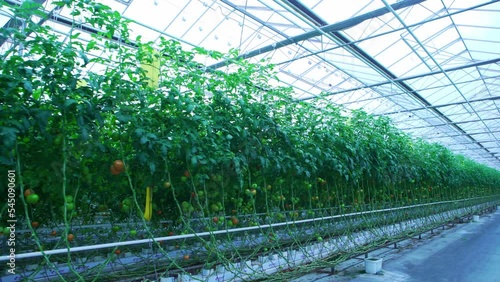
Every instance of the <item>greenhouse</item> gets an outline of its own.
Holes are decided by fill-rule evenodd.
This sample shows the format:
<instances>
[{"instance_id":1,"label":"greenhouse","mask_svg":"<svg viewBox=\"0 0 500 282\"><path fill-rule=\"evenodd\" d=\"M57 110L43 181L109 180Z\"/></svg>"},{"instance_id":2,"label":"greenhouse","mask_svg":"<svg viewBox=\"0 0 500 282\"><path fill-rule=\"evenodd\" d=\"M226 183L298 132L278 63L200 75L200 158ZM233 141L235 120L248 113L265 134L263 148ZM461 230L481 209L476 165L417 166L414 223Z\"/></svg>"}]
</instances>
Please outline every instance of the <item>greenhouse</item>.
<instances>
[{"instance_id":1,"label":"greenhouse","mask_svg":"<svg viewBox=\"0 0 500 282\"><path fill-rule=\"evenodd\" d=\"M60 0L0 0L0 194L0 281L295 281L319 269L334 273L351 258L365 262L367 274L381 274L380 270L369 271L370 254L409 239L418 240L438 229L478 221L480 215L500 209L500 0Z\"/></svg>"}]
</instances>

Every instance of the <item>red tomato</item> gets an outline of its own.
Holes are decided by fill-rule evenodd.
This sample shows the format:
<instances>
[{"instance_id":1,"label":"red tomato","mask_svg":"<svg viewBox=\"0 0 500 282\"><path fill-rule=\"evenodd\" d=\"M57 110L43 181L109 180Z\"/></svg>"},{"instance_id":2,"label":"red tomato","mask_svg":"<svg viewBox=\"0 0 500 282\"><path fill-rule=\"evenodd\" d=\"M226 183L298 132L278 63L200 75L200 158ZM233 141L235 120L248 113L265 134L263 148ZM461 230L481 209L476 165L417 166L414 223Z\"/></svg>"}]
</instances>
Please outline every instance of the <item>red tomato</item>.
<instances>
[{"instance_id":1,"label":"red tomato","mask_svg":"<svg viewBox=\"0 0 500 282\"><path fill-rule=\"evenodd\" d=\"M238 218L234 217L233 218L232 216L231 221L233 225L238 225L239 221Z\"/></svg>"},{"instance_id":2,"label":"red tomato","mask_svg":"<svg viewBox=\"0 0 500 282\"><path fill-rule=\"evenodd\" d=\"M122 172L124 169L124 165L123 161L119 160L115 160L117 161L114 161L113 166L117 171Z\"/></svg>"},{"instance_id":3,"label":"red tomato","mask_svg":"<svg viewBox=\"0 0 500 282\"><path fill-rule=\"evenodd\" d=\"M24 196L27 197L32 194L34 194L33 190L29 189L26 189L24 192Z\"/></svg>"},{"instance_id":4,"label":"red tomato","mask_svg":"<svg viewBox=\"0 0 500 282\"><path fill-rule=\"evenodd\" d=\"M116 169L113 165L110 167L110 171L112 175L118 175L122 172L117 170Z\"/></svg>"}]
</instances>

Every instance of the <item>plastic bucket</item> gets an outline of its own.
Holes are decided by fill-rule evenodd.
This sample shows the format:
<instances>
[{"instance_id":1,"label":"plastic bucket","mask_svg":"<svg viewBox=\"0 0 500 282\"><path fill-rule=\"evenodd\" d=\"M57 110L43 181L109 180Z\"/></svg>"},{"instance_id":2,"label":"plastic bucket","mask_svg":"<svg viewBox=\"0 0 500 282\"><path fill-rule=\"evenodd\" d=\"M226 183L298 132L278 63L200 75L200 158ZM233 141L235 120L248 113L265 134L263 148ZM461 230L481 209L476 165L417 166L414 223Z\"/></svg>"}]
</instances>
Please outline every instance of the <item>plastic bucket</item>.
<instances>
[{"instance_id":1,"label":"plastic bucket","mask_svg":"<svg viewBox=\"0 0 500 282\"><path fill-rule=\"evenodd\" d=\"M365 272L369 274L375 274L381 271L382 269L382 265L383 259L381 258L366 258L365 261Z\"/></svg>"}]
</instances>

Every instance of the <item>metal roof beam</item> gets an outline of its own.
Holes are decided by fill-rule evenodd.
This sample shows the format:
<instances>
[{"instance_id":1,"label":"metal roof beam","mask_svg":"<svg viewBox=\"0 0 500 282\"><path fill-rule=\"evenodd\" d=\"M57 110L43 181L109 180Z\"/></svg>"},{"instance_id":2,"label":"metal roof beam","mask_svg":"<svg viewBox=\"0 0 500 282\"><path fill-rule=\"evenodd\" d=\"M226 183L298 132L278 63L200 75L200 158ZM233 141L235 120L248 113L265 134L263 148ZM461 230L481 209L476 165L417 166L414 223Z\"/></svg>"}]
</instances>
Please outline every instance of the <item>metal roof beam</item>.
<instances>
[{"instance_id":1,"label":"metal roof beam","mask_svg":"<svg viewBox=\"0 0 500 282\"><path fill-rule=\"evenodd\" d=\"M463 134L458 134L454 135L443 135L433 136L429 136L428 139L437 139L448 138L452 138L464 136ZM472 132L474 133L469 133L469 135L476 135L489 134L490 132ZM500 133L500 130L492 130L491 132L494 133Z\"/></svg>"},{"instance_id":2,"label":"metal roof beam","mask_svg":"<svg viewBox=\"0 0 500 282\"><path fill-rule=\"evenodd\" d=\"M429 76L436 75L444 73L440 70L430 72L411 76L396 78L395 79L363 86L327 93L323 96L331 96L345 93L353 91L372 88L382 86L399 82L403 82L409 80L421 78ZM500 62L500 57L496 58L490 60L480 61L446 69L442 70L446 72L450 72L464 69L468 68L481 66L485 65L494 64ZM302 99L305 100L314 99L310 98L308 99Z\"/></svg>"},{"instance_id":3,"label":"metal roof beam","mask_svg":"<svg viewBox=\"0 0 500 282\"><path fill-rule=\"evenodd\" d=\"M23 25L23 20L21 20L16 18L12 18L8 20L8 21L2 28L2 29L11 28L16 28L18 29L22 27ZM0 48L8 39L7 37L0 36ZM32 1L41 5L47 0L34 0ZM18 4L7 0L6 2L11 5L16 5Z\"/></svg>"},{"instance_id":4,"label":"metal roof beam","mask_svg":"<svg viewBox=\"0 0 500 282\"><path fill-rule=\"evenodd\" d=\"M381 114L379 115L387 115L398 114L407 112L411 112L429 109L432 108L436 108L452 106L465 104L468 103L473 103L489 101L493 101L500 100L500 96L495 96L497 97L491 97L465 101L448 103L444 104L437 105L433 105L426 107L417 108L404 110L398 111L389 112Z\"/></svg>"},{"instance_id":5,"label":"metal roof beam","mask_svg":"<svg viewBox=\"0 0 500 282\"><path fill-rule=\"evenodd\" d=\"M393 97L398 98L398 96L402 96L407 94L404 92L394 92L391 94L377 97L363 98L356 101L344 102L343 105L348 105L354 103L361 102L370 101L378 99L382 99L386 97ZM443 87L450 86L450 84L446 84L444 85L434 86L426 88L424 88L416 90L416 91L427 90L443 88ZM456 83L457 85L461 84L465 84L478 81L476 80L478 79L470 79L472 80L462 81ZM484 80L499 79L500 75L496 76L492 76L483 78ZM427 109L425 108L416 108L412 110L402 110L398 112L401 112L414 111ZM378 114L374 114L372 115L379 116L390 114L397 113L397 111L385 113ZM340 99L334 100L330 100L335 103L339 100L343 98L345 96L342 96L338 98ZM347 93L343 93L343 95L349 94ZM472 100L470 101L474 101L476 100Z\"/></svg>"},{"instance_id":6,"label":"metal roof beam","mask_svg":"<svg viewBox=\"0 0 500 282\"><path fill-rule=\"evenodd\" d=\"M466 142L451 144L448 146L456 146L472 144L480 143L484 144L485 143L492 143L497 141L495 140L484 140L482 141L470 142ZM494 148L489 148L492 149Z\"/></svg>"},{"instance_id":7,"label":"metal roof beam","mask_svg":"<svg viewBox=\"0 0 500 282\"><path fill-rule=\"evenodd\" d=\"M391 11L395 18L406 28L408 33L413 37L418 44L425 52L435 65L450 82L453 83L452 79L449 75L437 61L414 33L406 24L404 21L396 12L386 0L381 0L385 5L387 9ZM474 114L478 117L478 121L482 123L489 132L490 130L485 121L468 102L468 99L455 84L453 84L454 88L467 103L466 103L471 109ZM469 135L460 127L455 123L448 123L457 130L466 134L466 135L471 141L476 142L476 141L473 137ZM447 121L451 121L448 117L435 108L430 109L439 114L443 119ZM490 150L479 143L476 144L481 147L487 152L491 154ZM500 157L496 159L500 161ZM467 108L465 109L469 112ZM496 137L494 138L498 141Z\"/></svg>"},{"instance_id":8,"label":"metal roof beam","mask_svg":"<svg viewBox=\"0 0 500 282\"><path fill-rule=\"evenodd\" d=\"M500 120L500 115L499 117L491 118L479 119L473 120L461 121L453 122L453 121L445 123L434 125L430 124L427 126L421 126L405 128L401 128L400 130L409 130L425 128L434 127L446 126L459 124L463 124L468 123L485 121ZM471 134L465 133L464 132L463 136L467 136ZM475 141L477 140L472 140Z\"/></svg>"},{"instance_id":9,"label":"metal roof beam","mask_svg":"<svg viewBox=\"0 0 500 282\"><path fill-rule=\"evenodd\" d=\"M433 105L428 101L409 85L403 81L397 81L398 77L349 39L340 32L340 30L334 30L326 31L321 27L322 31L332 36L335 41L341 43L338 45L343 45L345 49L382 75L388 79L389 83L393 84L407 93L425 107ZM318 26L320 27L325 25L328 23L322 19L299 1L295 0L283 0L300 12ZM430 108L436 115L458 131L464 134L472 141L476 141L472 136L468 135L466 131L460 127L437 108ZM387 9L400 21L402 25L406 27L407 31L413 34L399 16L396 14L395 9L384 0L382 0L386 6ZM447 72L442 67L438 66L441 72L448 76ZM484 150L489 153L487 148L483 147ZM481 122L485 122L478 116ZM406 0L398 3L408 2ZM482 147L479 143L478 145Z\"/></svg>"},{"instance_id":10,"label":"metal roof beam","mask_svg":"<svg viewBox=\"0 0 500 282\"><path fill-rule=\"evenodd\" d=\"M486 6L500 1L500 0L493 0L468 7L466 8L456 9L452 12L447 15L435 15L435 17L427 19L426 20L408 25L408 27L415 27L431 22L440 20L444 18L448 18L449 16L456 15L469 11L474 10L485 10L480 8ZM404 26L399 28L395 28L389 31L382 32L353 41L352 44L363 42L372 39L387 35L396 32L405 31L406 29ZM310 56L318 55L319 54L337 49L343 48L347 45L343 44L338 46L328 48L321 50L308 54L306 54L300 57L287 60L276 64L280 65L289 63L294 60L306 58Z\"/></svg>"},{"instance_id":11,"label":"metal roof beam","mask_svg":"<svg viewBox=\"0 0 500 282\"><path fill-rule=\"evenodd\" d=\"M284 47L304 41L308 39L322 35L322 32L327 33L344 30L357 25L365 21L390 13L390 10L385 7L349 19L344 21L321 27L320 30L315 30L291 37L281 41L272 44L246 53L238 56L237 59L247 59ZM415 5L423 2L427 0L405 0L391 5L392 9L397 10ZM214 64L208 67L210 69L217 69L225 66L231 64L231 60L224 60L224 61Z\"/></svg>"}]
</instances>

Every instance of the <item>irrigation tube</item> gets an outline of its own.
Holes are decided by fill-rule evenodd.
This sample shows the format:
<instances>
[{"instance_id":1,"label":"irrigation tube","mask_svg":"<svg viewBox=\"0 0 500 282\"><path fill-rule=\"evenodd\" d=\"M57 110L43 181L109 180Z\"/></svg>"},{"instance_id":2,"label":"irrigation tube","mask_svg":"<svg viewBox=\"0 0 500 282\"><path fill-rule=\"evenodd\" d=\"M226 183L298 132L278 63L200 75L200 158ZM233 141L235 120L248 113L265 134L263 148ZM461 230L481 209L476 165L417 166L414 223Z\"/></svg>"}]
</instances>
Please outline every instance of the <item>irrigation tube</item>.
<instances>
[{"instance_id":1,"label":"irrigation tube","mask_svg":"<svg viewBox=\"0 0 500 282\"><path fill-rule=\"evenodd\" d=\"M62 254L70 252L77 252L111 248L121 246L144 244L151 243L155 241L165 241L181 239L185 239L199 237L204 237L214 235L227 234L255 230L284 226L293 224L297 224L341 218L383 212L407 209L418 207L460 202L493 197L496 196L490 196L486 197L480 197L457 200L453 200L423 204L401 207L351 213L339 215L294 221L288 221L284 222L239 228L214 231L171 236L128 241L91 245L79 247L60 249L19 254L16 254L16 259L31 258L46 255ZM0 261L7 261L11 258L5 254L4 256L0 256Z\"/></svg>"}]
</instances>

